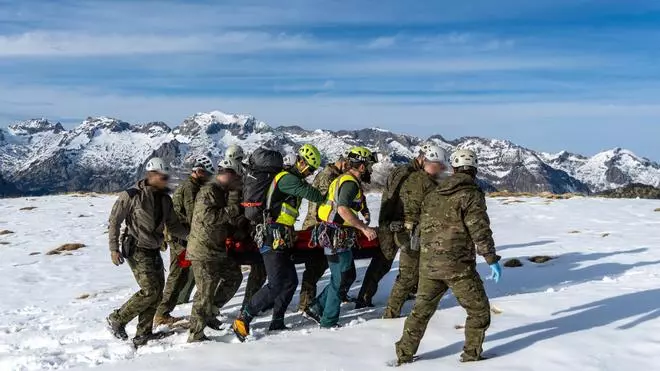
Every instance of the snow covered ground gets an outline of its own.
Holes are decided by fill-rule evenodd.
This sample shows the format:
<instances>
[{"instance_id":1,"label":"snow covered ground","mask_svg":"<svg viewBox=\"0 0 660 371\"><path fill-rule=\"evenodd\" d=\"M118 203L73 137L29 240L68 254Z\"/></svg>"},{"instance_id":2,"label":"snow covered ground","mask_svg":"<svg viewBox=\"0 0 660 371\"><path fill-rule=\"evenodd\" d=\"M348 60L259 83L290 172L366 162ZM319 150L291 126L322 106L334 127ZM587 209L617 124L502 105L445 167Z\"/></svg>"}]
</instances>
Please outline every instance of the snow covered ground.
<instances>
[{"instance_id":1,"label":"snow covered ground","mask_svg":"<svg viewBox=\"0 0 660 371\"><path fill-rule=\"evenodd\" d=\"M255 336L244 344L237 343L229 333L207 330L217 342L192 345L185 344L187 334L181 333L135 351L128 344L114 339L105 329L104 317L121 304L137 289L128 266L113 267L107 250L106 219L115 197L76 197L68 195L28 199L0 199L0 229L15 232L0 236L0 370L84 369L99 365L101 370L382 370L394 356L393 344L400 337L404 320L383 320L379 318L396 273L394 268L381 284L374 309L357 311L345 305L341 322L345 327L335 331L319 330L291 312L287 321L297 326L289 333L266 335L267 316L255 323ZM455 326L464 322L465 314L451 295L443 299L420 348L421 360L402 369L417 370L438 370L455 369L501 371L532 370L655 370L660 362L660 215L655 211L660 202L641 200L574 199L550 201L543 199L488 199L498 249L504 258L520 258L524 267L505 268L501 283L485 282L492 304L504 312L494 316L484 349L497 357L477 364L459 364L457 360L464 336ZM67 255L44 255L61 244L77 242L88 245ZM225 308L224 316L235 317L243 292ZM548 255L556 258L544 264L534 264L525 258L535 255ZM354 295L358 289L367 261L360 261ZM189 315L190 304L178 307L175 315ZM481 263L478 270L486 277L489 269ZM373 209L377 209L378 197L368 199ZM28 206L37 207L32 210L18 210ZM411 302L403 310L410 311Z\"/></svg>"}]
</instances>

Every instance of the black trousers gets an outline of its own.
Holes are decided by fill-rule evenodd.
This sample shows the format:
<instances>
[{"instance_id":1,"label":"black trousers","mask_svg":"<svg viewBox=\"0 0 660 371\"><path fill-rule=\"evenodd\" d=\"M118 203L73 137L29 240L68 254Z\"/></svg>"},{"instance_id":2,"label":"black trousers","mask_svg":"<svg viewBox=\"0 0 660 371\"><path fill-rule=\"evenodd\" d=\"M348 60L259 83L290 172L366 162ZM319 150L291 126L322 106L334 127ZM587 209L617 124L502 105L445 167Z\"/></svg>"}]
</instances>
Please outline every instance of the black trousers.
<instances>
[{"instance_id":1,"label":"black trousers","mask_svg":"<svg viewBox=\"0 0 660 371\"><path fill-rule=\"evenodd\" d=\"M247 313L251 316L257 315L258 313L271 307L273 308L273 320L282 320L289 305L293 297L298 284L298 279L295 265L288 250L277 251L271 250L266 252L262 255L268 279L268 283L255 293L246 308Z\"/></svg>"}]
</instances>

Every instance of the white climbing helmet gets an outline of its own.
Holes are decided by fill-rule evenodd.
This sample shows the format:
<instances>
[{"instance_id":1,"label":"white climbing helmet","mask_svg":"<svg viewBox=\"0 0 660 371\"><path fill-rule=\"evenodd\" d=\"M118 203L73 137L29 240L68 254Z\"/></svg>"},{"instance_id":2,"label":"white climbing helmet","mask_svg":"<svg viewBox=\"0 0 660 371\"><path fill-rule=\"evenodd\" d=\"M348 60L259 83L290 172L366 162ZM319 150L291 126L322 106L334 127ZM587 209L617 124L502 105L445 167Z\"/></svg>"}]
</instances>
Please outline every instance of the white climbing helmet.
<instances>
[{"instance_id":1,"label":"white climbing helmet","mask_svg":"<svg viewBox=\"0 0 660 371\"><path fill-rule=\"evenodd\" d=\"M237 162L242 162L243 159L245 155L243 150L242 147L238 146L239 145L231 144L227 149L225 153L225 159L233 159L239 161Z\"/></svg>"},{"instance_id":2,"label":"white climbing helmet","mask_svg":"<svg viewBox=\"0 0 660 371\"><path fill-rule=\"evenodd\" d=\"M157 172L164 175L168 175L170 170L169 168L161 158L157 157L152 157L147 163L145 168L147 172L151 172L152 171Z\"/></svg>"},{"instance_id":3,"label":"white climbing helmet","mask_svg":"<svg viewBox=\"0 0 660 371\"><path fill-rule=\"evenodd\" d=\"M287 153L283 158L283 164L285 167L289 167L294 166L297 161L297 155L294 153Z\"/></svg>"},{"instance_id":4,"label":"white climbing helmet","mask_svg":"<svg viewBox=\"0 0 660 371\"><path fill-rule=\"evenodd\" d=\"M420 150L420 155L423 155L425 161L434 162L445 163L443 164L448 165L447 157L447 153L444 149L437 145L431 143L427 143L422 146Z\"/></svg>"},{"instance_id":5,"label":"white climbing helmet","mask_svg":"<svg viewBox=\"0 0 660 371\"><path fill-rule=\"evenodd\" d=\"M230 158L226 158L221 160L218 162L218 172L222 172L224 170L231 170L240 175L241 171L241 169L238 161Z\"/></svg>"},{"instance_id":6,"label":"white climbing helmet","mask_svg":"<svg viewBox=\"0 0 660 371\"><path fill-rule=\"evenodd\" d=\"M456 151L452 154L450 158L451 166L455 168L458 168L466 166L472 167L476 169L478 166L478 161L476 153L474 151L466 149L461 149Z\"/></svg>"},{"instance_id":7,"label":"white climbing helmet","mask_svg":"<svg viewBox=\"0 0 660 371\"><path fill-rule=\"evenodd\" d=\"M192 170L195 171L199 170L203 170L210 174L214 173L214 167L212 161L206 156L200 156L195 158Z\"/></svg>"}]
</instances>

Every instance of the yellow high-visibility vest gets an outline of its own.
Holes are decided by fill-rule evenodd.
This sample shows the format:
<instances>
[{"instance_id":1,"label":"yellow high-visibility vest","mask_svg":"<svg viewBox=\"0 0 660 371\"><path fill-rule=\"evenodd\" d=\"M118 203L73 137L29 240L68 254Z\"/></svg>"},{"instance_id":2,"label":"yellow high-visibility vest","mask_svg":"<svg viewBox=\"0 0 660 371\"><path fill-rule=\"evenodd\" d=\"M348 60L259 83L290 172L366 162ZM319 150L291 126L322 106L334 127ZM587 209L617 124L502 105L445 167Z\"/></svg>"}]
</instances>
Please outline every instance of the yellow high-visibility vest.
<instances>
[{"instance_id":1,"label":"yellow high-visibility vest","mask_svg":"<svg viewBox=\"0 0 660 371\"><path fill-rule=\"evenodd\" d=\"M350 224L341 218L338 213L338 209L337 200L341 186L346 182L353 182L357 184L359 188L359 190L352 203L350 208L356 216L364 207L364 203L363 194L358 180L352 174L343 174L334 180L329 187L325 203L319 206L317 214L319 219L325 222L332 223L337 223L341 222L344 226L350 226Z\"/></svg>"},{"instance_id":2,"label":"yellow high-visibility vest","mask_svg":"<svg viewBox=\"0 0 660 371\"><path fill-rule=\"evenodd\" d=\"M274 222L280 224L293 227L299 215L299 209L301 202L299 198L291 196L278 203L280 205L274 205L276 209L278 207L280 208L279 213L276 218L271 212L271 215L274 219ZM286 171L282 171L276 175L268 189L266 201L266 210L276 211L278 210L273 210L272 199L274 193L277 187L279 181L284 175L291 174Z\"/></svg>"}]
</instances>

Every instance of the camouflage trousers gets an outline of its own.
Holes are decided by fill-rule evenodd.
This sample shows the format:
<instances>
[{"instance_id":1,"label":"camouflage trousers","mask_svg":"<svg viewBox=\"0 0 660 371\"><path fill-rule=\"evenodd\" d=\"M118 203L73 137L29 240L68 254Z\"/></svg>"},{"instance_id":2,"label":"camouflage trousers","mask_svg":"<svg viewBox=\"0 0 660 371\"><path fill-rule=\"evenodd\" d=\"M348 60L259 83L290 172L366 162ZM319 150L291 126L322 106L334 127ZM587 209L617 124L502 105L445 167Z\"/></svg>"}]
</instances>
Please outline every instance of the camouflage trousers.
<instances>
[{"instance_id":1,"label":"camouflage trousers","mask_svg":"<svg viewBox=\"0 0 660 371\"><path fill-rule=\"evenodd\" d=\"M372 258L364 276L363 281L357 300L361 303L371 304L373 296L376 294L379 283L385 275L389 272L391 268L398 249L394 242L393 233L389 230L389 226L383 226L378 228L378 235L380 247L375 256Z\"/></svg>"},{"instance_id":2,"label":"camouflage trousers","mask_svg":"<svg viewBox=\"0 0 660 371\"><path fill-rule=\"evenodd\" d=\"M426 278L422 272L420 279L416 302L411 314L406 319L402 336L395 346L398 359L403 362L410 361L416 353L429 321L435 312L441 298L450 287L459 304L467 311L467 318L465 324L465 340L463 358L469 360L478 360L481 355L486 331L490 325L490 304L478 272L474 271L467 275L447 280L437 280Z\"/></svg>"},{"instance_id":3,"label":"camouflage trousers","mask_svg":"<svg viewBox=\"0 0 660 371\"><path fill-rule=\"evenodd\" d=\"M159 250L153 250L136 248L134 254L127 261L140 288L120 309L114 312L111 316L122 324L127 324L138 316L138 322L136 336L139 336L152 333L153 327L153 321L158 305L161 301L164 282L164 273L163 262Z\"/></svg>"},{"instance_id":4,"label":"camouflage trousers","mask_svg":"<svg viewBox=\"0 0 660 371\"><path fill-rule=\"evenodd\" d=\"M202 337L204 328L210 319L214 318L212 310L217 290L221 287L226 288L227 292L232 291L230 299L237 290L242 280L242 274L239 265L229 258L210 261L192 261L192 269L195 279L197 290L194 296L190 320L190 334L192 339L198 339Z\"/></svg>"},{"instance_id":5,"label":"camouflage trousers","mask_svg":"<svg viewBox=\"0 0 660 371\"><path fill-rule=\"evenodd\" d=\"M177 304L183 304L178 301L191 280L194 289L194 276L190 268L183 268L178 265L178 257L185 249L185 247L174 242L170 242L170 262L169 271L163 294L163 298L157 310L156 316L167 316L173 311ZM188 297L191 295L188 292Z\"/></svg>"},{"instance_id":6,"label":"camouflage trousers","mask_svg":"<svg viewBox=\"0 0 660 371\"><path fill-rule=\"evenodd\" d=\"M401 310L403 305L409 296L417 291L417 287L419 278L419 252L405 248L401 250L399 257L399 273L392 288L383 317L386 318L398 318L401 314Z\"/></svg>"}]
</instances>

